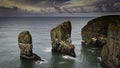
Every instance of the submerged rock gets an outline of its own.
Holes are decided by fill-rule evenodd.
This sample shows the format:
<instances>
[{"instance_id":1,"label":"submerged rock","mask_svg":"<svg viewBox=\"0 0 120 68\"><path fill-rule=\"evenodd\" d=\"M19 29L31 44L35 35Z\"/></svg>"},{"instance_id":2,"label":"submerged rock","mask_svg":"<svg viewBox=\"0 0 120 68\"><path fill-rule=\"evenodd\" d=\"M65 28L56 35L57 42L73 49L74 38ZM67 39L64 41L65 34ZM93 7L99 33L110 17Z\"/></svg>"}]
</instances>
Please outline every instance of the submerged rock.
<instances>
[{"instance_id":1,"label":"submerged rock","mask_svg":"<svg viewBox=\"0 0 120 68\"><path fill-rule=\"evenodd\" d=\"M18 39L18 43L20 50L20 57L24 59L37 60L41 60L41 58L37 55L32 52L33 47L32 42L32 37L30 33L28 32L30 31L24 31L20 33Z\"/></svg>"},{"instance_id":2,"label":"submerged rock","mask_svg":"<svg viewBox=\"0 0 120 68\"><path fill-rule=\"evenodd\" d=\"M62 54L69 55L75 57L76 55L74 51L75 48L71 41L71 31L72 27L71 26L71 22L69 21L65 21L67 22L64 22L58 25L54 28L51 30L51 36L52 50L53 52L57 52Z\"/></svg>"},{"instance_id":3,"label":"submerged rock","mask_svg":"<svg viewBox=\"0 0 120 68\"><path fill-rule=\"evenodd\" d=\"M98 18L95 19L89 22L88 23L82 30L82 37L84 41L82 42L85 44L99 47L103 47L102 50L101 56L102 60L102 63L101 61L103 68L120 68L120 15L111 15L109 16L105 16Z\"/></svg>"}]
</instances>

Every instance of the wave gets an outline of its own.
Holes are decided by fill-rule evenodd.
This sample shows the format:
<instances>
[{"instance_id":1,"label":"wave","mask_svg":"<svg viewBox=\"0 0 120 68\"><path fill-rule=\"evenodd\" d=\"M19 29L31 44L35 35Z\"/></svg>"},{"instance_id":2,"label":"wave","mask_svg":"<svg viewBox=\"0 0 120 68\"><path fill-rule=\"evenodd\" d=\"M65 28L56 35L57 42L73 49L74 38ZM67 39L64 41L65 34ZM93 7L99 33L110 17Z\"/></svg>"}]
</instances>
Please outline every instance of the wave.
<instances>
[{"instance_id":1,"label":"wave","mask_svg":"<svg viewBox=\"0 0 120 68\"><path fill-rule=\"evenodd\" d=\"M74 60L75 58L67 55L65 55L63 56L61 57L65 59L70 59Z\"/></svg>"},{"instance_id":2,"label":"wave","mask_svg":"<svg viewBox=\"0 0 120 68\"><path fill-rule=\"evenodd\" d=\"M78 60L80 59L73 57L72 57L68 55L63 55L62 58L67 59L74 60L78 62L82 62Z\"/></svg>"},{"instance_id":3,"label":"wave","mask_svg":"<svg viewBox=\"0 0 120 68\"><path fill-rule=\"evenodd\" d=\"M48 62L46 61L48 60L43 59L45 61L41 61L39 60L35 62L37 65L43 64Z\"/></svg>"},{"instance_id":4,"label":"wave","mask_svg":"<svg viewBox=\"0 0 120 68\"><path fill-rule=\"evenodd\" d=\"M97 59L101 61L102 60L101 57L97 57Z\"/></svg>"},{"instance_id":5,"label":"wave","mask_svg":"<svg viewBox=\"0 0 120 68\"><path fill-rule=\"evenodd\" d=\"M63 55L62 58L66 59L77 60L75 57L72 57L68 55Z\"/></svg>"},{"instance_id":6,"label":"wave","mask_svg":"<svg viewBox=\"0 0 120 68\"><path fill-rule=\"evenodd\" d=\"M70 59L75 60L76 58L66 55L62 56L62 58L66 59Z\"/></svg>"}]
</instances>

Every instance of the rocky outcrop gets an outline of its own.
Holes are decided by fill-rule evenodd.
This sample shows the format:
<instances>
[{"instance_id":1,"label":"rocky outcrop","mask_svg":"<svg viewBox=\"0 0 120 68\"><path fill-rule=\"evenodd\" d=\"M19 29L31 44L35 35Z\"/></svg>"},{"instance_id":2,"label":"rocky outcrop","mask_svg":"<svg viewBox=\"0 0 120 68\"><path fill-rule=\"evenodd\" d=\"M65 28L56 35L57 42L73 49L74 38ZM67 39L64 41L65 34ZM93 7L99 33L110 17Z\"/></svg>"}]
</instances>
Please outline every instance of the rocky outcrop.
<instances>
[{"instance_id":1,"label":"rocky outcrop","mask_svg":"<svg viewBox=\"0 0 120 68\"><path fill-rule=\"evenodd\" d=\"M109 16L105 16L97 18L89 22L88 23L82 30L82 37L84 41L82 42L85 44L89 45L89 44L93 46L101 46L99 47L103 46L101 56L102 60L101 64L102 63L103 68L120 68L120 15L111 15Z\"/></svg>"},{"instance_id":2,"label":"rocky outcrop","mask_svg":"<svg viewBox=\"0 0 120 68\"><path fill-rule=\"evenodd\" d=\"M37 55L32 52L33 47L32 42L32 37L30 33L28 32L30 31L24 31L20 33L18 39L18 43L20 50L20 57L24 59L37 60L41 60L41 58Z\"/></svg>"},{"instance_id":3,"label":"rocky outcrop","mask_svg":"<svg viewBox=\"0 0 120 68\"><path fill-rule=\"evenodd\" d=\"M51 38L52 50L53 52L57 52L62 54L69 55L75 57L76 56L74 50L75 48L73 44L72 45L71 36L71 31L72 27L71 26L71 22L69 21L65 21L67 22L64 22L58 25L54 28L51 30Z\"/></svg>"}]
</instances>

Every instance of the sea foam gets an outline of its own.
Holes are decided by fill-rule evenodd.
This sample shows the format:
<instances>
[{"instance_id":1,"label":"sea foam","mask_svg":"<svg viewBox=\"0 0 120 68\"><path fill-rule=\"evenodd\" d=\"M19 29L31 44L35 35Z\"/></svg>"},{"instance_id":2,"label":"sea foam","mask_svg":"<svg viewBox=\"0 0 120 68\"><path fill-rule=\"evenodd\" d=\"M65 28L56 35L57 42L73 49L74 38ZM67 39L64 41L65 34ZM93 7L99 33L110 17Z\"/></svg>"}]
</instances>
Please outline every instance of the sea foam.
<instances>
[{"instance_id":1,"label":"sea foam","mask_svg":"<svg viewBox=\"0 0 120 68\"><path fill-rule=\"evenodd\" d=\"M97 57L97 59L101 61L102 60L101 57Z\"/></svg>"},{"instance_id":2,"label":"sea foam","mask_svg":"<svg viewBox=\"0 0 120 68\"><path fill-rule=\"evenodd\" d=\"M74 60L78 62L80 62L78 58L69 56L67 55L63 55L62 58L67 59Z\"/></svg>"},{"instance_id":3,"label":"sea foam","mask_svg":"<svg viewBox=\"0 0 120 68\"><path fill-rule=\"evenodd\" d=\"M35 62L37 65L43 64L47 63L47 60L43 59L45 61L39 61L39 60Z\"/></svg>"},{"instance_id":4,"label":"sea foam","mask_svg":"<svg viewBox=\"0 0 120 68\"><path fill-rule=\"evenodd\" d=\"M63 56L61 57L65 59L70 59L75 60L75 58L67 55L65 55Z\"/></svg>"}]
</instances>

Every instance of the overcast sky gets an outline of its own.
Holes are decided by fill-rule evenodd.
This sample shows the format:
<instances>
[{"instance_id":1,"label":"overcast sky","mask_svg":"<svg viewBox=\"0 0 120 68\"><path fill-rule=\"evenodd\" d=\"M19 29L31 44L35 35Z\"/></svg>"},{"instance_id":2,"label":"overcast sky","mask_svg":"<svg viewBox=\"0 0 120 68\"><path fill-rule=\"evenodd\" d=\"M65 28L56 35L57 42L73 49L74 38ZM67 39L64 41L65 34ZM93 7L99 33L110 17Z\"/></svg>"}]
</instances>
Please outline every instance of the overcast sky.
<instances>
[{"instance_id":1,"label":"overcast sky","mask_svg":"<svg viewBox=\"0 0 120 68\"><path fill-rule=\"evenodd\" d=\"M41 14L48 13L48 14L53 13L86 13L103 12L101 13L108 12L114 13L116 12L120 12L120 0L0 0L0 14L4 15L5 14L9 14L9 12L16 13L28 14L35 13Z\"/></svg>"}]
</instances>

